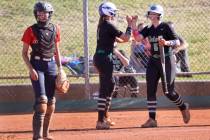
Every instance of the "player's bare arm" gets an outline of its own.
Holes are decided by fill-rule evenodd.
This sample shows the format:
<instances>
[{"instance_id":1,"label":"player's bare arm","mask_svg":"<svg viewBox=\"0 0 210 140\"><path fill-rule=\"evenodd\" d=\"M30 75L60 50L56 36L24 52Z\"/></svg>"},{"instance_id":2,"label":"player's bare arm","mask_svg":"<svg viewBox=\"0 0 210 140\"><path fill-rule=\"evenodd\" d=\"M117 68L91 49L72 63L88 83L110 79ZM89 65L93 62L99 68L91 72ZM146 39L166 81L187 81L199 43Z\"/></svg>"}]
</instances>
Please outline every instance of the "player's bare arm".
<instances>
[{"instance_id":1,"label":"player's bare arm","mask_svg":"<svg viewBox=\"0 0 210 140\"><path fill-rule=\"evenodd\" d=\"M129 41L131 36L131 33L132 29L131 31L132 21L132 17L130 16L126 16L126 19L128 26L125 33L124 33L119 37L122 41L127 42Z\"/></svg>"},{"instance_id":2,"label":"player's bare arm","mask_svg":"<svg viewBox=\"0 0 210 140\"><path fill-rule=\"evenodd\" d=\"M38 74L37 73L32 66L29 60L28 52L29 50L29 45L25 43L23 43L22 56L23 59L29 71L30 75L33 80L38 80Z\"/></svg>"},{"instance_id":3,"label":"player's bare arm","mask_svg":"<svg viewBox=\"0 0 210 140\"><path fill-rule=\"evenodd\" d=\"M61 57L59 47L59 42L57 42L56 45L55 50L55 54L56 52L55 58L58 69L59 70L63 69L62 68L61 61Z\"/></svg>"},{"instance_id":4,"label":"player's bare arm","mask_svg":"<svg viewBox=\"0 0 210 140\"><path fill-rule=\"evenodd\" d=\"M116 48L115 47L113 51L115 55L119 58L123 65L124 66L128 66L129 65L129 61L128 58L127 58L121 54L119 50Z\"/></svg>"},{"instance_id":5,"label":"player's bare arm","mask_svg":"<svg viewBox=\"0 0 210 140\"><path fill-rule=\"evenodd\" d=\"M132 29L133 37L137 42L142 42L144 38L141 34L140 35L136 24L138 19L138 16L132 16L132 21L131 25Z\"/></svg>"}]
</instances>

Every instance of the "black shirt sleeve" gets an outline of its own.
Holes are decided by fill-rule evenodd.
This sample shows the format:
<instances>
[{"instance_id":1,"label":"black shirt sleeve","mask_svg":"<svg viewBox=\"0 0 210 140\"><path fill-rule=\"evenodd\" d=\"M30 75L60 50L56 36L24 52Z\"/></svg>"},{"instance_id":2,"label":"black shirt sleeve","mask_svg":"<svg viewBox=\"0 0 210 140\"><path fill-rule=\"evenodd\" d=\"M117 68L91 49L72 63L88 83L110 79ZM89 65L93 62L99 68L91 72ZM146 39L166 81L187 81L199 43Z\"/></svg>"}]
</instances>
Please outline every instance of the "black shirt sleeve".
<instances>
[{"instance_id":1,"label":"black shirt sleeve","mask_svg":"<svg viewBox=\"0 0 210 140\"><path fill-rule=\"evenodd\" d=\"M167 24L165 24L168 37L169 40L173 40L178 39L178 37L174 29L174 28L171 27Z\"/></svg>"},{"instance_id":2,"label":"black shirt sleeve","mask_svg":"<svg viewBox=\"0 0 210 140\"><path fill-rule=\"evenodd\" d=\"M143 28L142 31L138 32L145 38L148 37L148 28L150 27L147 26Z\"/></svg>"},{"instance_id":3,"label":"black shirt sleeve","mask_svg":"<svg viewBox=\"0 0 210 140\"><path fill-rule=\"evenodd\" d=\"M106 29L109 31L110 35L112 35L114 37L120 37L123 33L123 32L117 29L112 23L108 22L108 26L109 24L108 28L110 29Z\"/></svg>"}]
</instances>

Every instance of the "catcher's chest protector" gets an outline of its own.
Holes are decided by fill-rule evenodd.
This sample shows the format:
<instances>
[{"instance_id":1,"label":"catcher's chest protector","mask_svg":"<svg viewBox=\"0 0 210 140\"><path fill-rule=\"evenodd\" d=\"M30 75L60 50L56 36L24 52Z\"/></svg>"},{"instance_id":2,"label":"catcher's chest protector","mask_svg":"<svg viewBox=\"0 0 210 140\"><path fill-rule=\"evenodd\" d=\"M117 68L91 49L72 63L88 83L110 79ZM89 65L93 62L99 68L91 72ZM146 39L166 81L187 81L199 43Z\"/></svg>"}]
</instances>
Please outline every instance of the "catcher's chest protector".
<instances>
[{"instance_id":1,"label":"catcher's chest protector","mask_svg":"<svg viewBox=\"0 0 210 140\"><path fill-rule=\"evenodd\" d=\"M49 27L40 27L36 24L32 25L32 30L38 41L34 44L30 45L32 46L32 56L39 56L43 58L50 58L54 56L55 50L55 43L56 31L56 27L52 24L51 23L47 26Z\"/></svg>"}]
</instances>

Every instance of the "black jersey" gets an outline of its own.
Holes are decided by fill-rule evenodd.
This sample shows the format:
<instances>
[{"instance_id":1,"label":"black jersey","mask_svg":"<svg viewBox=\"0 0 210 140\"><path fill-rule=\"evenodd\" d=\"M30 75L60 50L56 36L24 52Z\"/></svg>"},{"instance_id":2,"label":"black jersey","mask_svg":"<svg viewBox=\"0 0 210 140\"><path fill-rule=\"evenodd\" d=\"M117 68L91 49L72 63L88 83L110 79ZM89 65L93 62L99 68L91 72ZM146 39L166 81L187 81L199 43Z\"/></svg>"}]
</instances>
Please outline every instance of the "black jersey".
<instances>
[{"instance_id":1,"label":"black jersey","mask_svg":"<svg viewBox=\"0 0 210 140\"><path fill-rule=\"evenodd\" d=\"M113 49L116 36L117 37L119 37L124 33L122 32L116 28L113 24L108 21L104 21L99 27L97 33L97 45L96 52L97 50L101 50L105 51L106 54L113 52Z\"/></svg>"},{"instance_id":2,"label":"black jersey","mask_svg":"<svg viewBox=\"0 0 210 140\"><path fill-rule=\"evenodd\" d=\"M159 26L155 28L153 25L149 26L147 26L139 33L142 34L145 39L147 36L151 45L151 54L153 55L158 54L158 55L160 54L158 42L158 38L160 37L166 40L166 41L169 40L173 40L178 39L178 38L174 30L166 23L162 22ZM165 54L172 54L172 47L166 46L168 47L164 47Z\"/></svg>"}]
</instances>

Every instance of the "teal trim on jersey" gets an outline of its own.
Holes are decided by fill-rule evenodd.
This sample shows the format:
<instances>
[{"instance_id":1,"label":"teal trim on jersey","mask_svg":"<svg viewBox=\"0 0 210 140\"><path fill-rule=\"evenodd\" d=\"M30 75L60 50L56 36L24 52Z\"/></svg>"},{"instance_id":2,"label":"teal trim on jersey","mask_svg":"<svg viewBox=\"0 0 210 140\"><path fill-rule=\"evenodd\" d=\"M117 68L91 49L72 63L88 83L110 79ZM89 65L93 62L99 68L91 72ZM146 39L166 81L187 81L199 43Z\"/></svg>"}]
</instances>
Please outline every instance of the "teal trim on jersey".
<instances>
[{"instance_id":1,"label":"teal trim on jersey","mask_svg":"<svg viewBox=\"0 0 210 140\"><path fill-rule=\"evenodd\" d=\"M95 52L98 54L105 55L110 55L110 58L112 56L112 52L106 52L105 50L99 49Z\"/></svg>"},{"instance_id":2,"label":"teal trim on jersey","mask_svg":"<svg viewBox=\"0 0 210 140\"><path fill-rule=\"evenodd\" d=\"M105 51L104 50L100 50L100 49L95 52L98 54L105 54Z\"/></svg>"}]
</instances>

